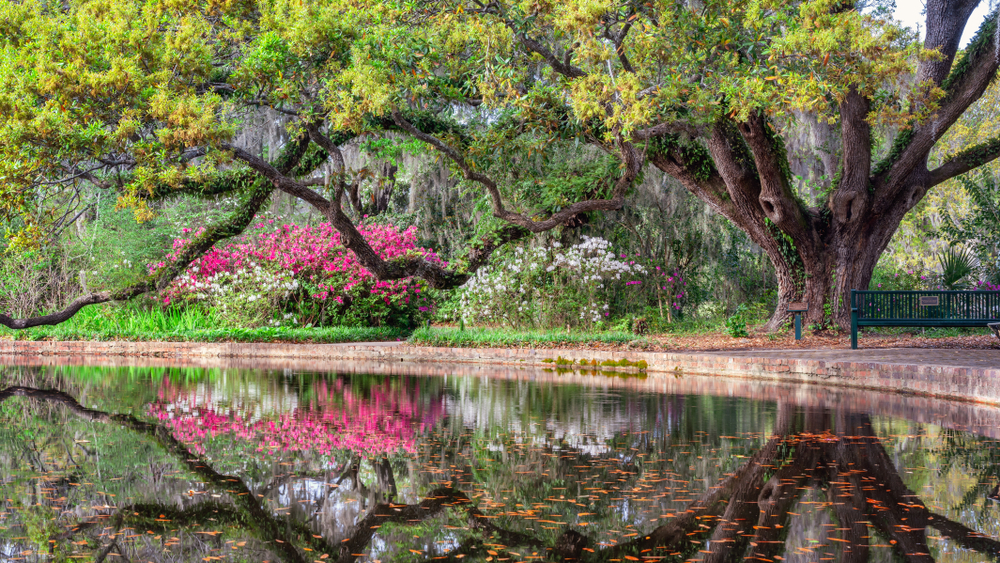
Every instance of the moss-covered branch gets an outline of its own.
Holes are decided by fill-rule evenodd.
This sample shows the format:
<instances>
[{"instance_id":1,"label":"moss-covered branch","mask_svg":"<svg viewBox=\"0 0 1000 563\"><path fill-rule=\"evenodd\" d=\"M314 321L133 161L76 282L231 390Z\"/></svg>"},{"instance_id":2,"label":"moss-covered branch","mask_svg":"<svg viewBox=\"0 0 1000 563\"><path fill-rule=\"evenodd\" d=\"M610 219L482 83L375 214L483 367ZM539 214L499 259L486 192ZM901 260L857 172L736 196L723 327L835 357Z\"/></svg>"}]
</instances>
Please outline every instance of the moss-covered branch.
<instances>
[{"instance_id":1,"label":"moss-covered branch","mask_svg":"<svg viewBox=\"0 0 1000 563\"><path fill-rule=\"evenodd\" d=\"M934 186L986 164L1000 157L1000 136L998 136L968 148L956 154L939 167L930 172L930 186Z\"/></svg>"}]
</instances>

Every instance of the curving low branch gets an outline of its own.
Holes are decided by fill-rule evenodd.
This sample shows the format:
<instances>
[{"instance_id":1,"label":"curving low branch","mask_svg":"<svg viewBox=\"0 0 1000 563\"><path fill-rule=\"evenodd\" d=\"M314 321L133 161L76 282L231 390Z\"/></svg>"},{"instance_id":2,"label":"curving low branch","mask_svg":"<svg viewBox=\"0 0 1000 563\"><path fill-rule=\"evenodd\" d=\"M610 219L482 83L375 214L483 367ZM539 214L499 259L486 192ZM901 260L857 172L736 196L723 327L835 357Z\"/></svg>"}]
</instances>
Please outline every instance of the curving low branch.
<instances>
[{"instance_id":1,"label":"curving low branch","mask_svg":"<svg viewBox=\"0 0 1000 563\"><path fill-rule=\"evenodd\" d=\"M491 200L494 216L533 233L544 232L565 224L580 214L596 211L611 211L619 209L623 206L626 193L640 173L644 160L639 151L629 142L621 138L616 141L623 164L623 172L615 184L610 199L597 199L575 202L544 219L539 219L511 211L505 207L502 196L496 183L492 178L474 169L457 150L438 138L422 131L406 120L397 110L392 116L399 127L416 138L429 144L454 162L462 171L465 178L481 185L487 190Z\"/></svg>"},{"instance_id":2,"label":"curving low branch","mask_svg":"<svg viewBox=\"0 0 1000 563\"><path fill-rule=\"evenodd\" d=\"M60 324L71 318L86 306L113 301L125 301L146 293L164 289L194 261L220 241L240 234L250 223L258 211L269 198L273 189L270 184L262 179L257 179L250 186L246 200L226 219L207 228L184 247L174 260L137 282L118 290L94 292L78 297L62 310L46 315L17 319L0 312L0 324L12 329L23 329L39 326ZM308 137L302 136L289 144L274 169L278 170L295 171L308 147Z\"/></svg>"}]
</instances>

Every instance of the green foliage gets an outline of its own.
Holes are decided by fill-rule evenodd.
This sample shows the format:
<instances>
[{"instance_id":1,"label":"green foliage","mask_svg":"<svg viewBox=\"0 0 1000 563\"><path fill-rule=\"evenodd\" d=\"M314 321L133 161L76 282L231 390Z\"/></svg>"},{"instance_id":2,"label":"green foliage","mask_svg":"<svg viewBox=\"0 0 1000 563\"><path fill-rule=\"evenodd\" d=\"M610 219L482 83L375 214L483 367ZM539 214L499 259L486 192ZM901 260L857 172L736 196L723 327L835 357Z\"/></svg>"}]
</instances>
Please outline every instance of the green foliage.
<instances>
[{"instance_id":1,"label":"green foliage","mask_svg":"<svg viewBox=\"0 0 1000 563\"><path fill-rule=\"evenodd\" d=\"M968 288L968 276L973 273L975 263L975 259L968 249L963 249L959 250L954 247L951 247L941 252L938 257L941 270L940 282L943 287L948 290L956 290Z\"/></svg>"},{"instance_id":2,"label":"green foliage","mask_svg":"<svg viewBox=\"0 0 1000 563\"><path fill-rule=\"evenodd\" d=\"M727 318L725 324L726 332L730 337L737 338L744 338L750 336L747 327L749 311L745 304L740 304L737 308L734 314Z\"/></svg>"},{"instance_id":3,"label":"green foliage","mask_svg":"<svg viewBox=\"0 0 1000 563\"><path fill-rule=\"evenodd\" d=\"M155 203L178 193L216 194L247 189L256 176L235 165L227 148L268 105L288 116L290 134L316 123L338 146L362 135L365 153L398 164L403 154L424 150L419 142L390 140L397 109L421 130L434 134L463 157L461 195L438 202L412 194L423 220L443 225L433 246L444 253L458 250L490 224L490 206L470 171L494 177L509 209L534 217L549 215L578 200L606 198L621 175L620 145L638 131L660 124L685 123L684 136L642 137L650 154L672 154L696 180L710 179L715 168L699 131L765 114L779 118L799 114L836 123L837 104L851 88L873 98L872 123L909 124L913 117L897 110L911 92L913 63L928 54L882 10L840 10L828 1L781 3L682 2L625 7L608 2L520 4L495 9L460 0L434 4L362 1L345 4L316 1L151 3L125 0L108 9L103 0L83 0L52 11L45 2L5 3L0 51L0 218L7 222L13 247L30 247L58 228L79 197L92 204L100 187L145 221L159 210ZM109 251L96 253L85 283L97 289L140 279L162 241L162 232L133 230L107 222ZM720 267L700 277L667 259L662 266L690 281L685 297L722 315L751 290L759 300L772 299L766 268L753 265L760 278L722 279ZM257 303L235 301L218 311L231 324L261 324L270 320ZM545 63L517 37L534 37L557 55ZM652 297L621 293L631 313L643 315ZM672 322L672 294L655 298L660 317ZM797 273L801 263L788 240L774 233ZM606 36L629 28L628 40L618 52ZM649 261L669 245L656 242L642 256ZM541 324L565 323L567 307ZM781 130L767 129L781 157ZM573 218L574 227L596 220L593 215ZM971 50L985 48L986 27ZM577 292L575 306L592 305ZM214 232L236 236L243 227Z\"/></svg>"},{"instance_id":4,"label":"green foliage","mask_svg":"<svg viewBox=\"0 0 1000 563\"><path fill-rule=\"evenodd\" d=\"M303 328L283 327L262 327L258 328L238 327L223 328L219 326L218 313L197 308L161 308L159 304L138 302L123 306L109 304L87 308L63 324L15 331L0 327L0 337L28 340L70 340L191 341L222 342L230 341L245 342L303 342L326 343L397 340L408 335L406 330L394 327L339 326Z\"/></svg>"},{"instance_id":5,"label":"green foliage","mask_svg":"<svg viewBox=\"0 0 1000 563\"><path fill-rule=\"evenodd\" d=\"M618 175L618 163L613 159L603 156L578 161L567 155L560 154L560 159L545 168L542 174L531 174L515 183L513 187L514 201L523 205L528 205L537 212L554 213L574 202L590 199L609 199Z\"/></svg>"},{"instance_id":6,"label":"green foliage","mask_svg":"<svg viewBox=\"0 0 1000 563\"><path fill-rule=\"evenodd\" d=\"M911 291L915 290L928 289L927 276L913 270L903 271L895 271L886 268L876 267L873 273L872 279L869 285L869 289L873 290L894 291Z\"/></svg>"},{"instance_id":7,"label":"green foliage","mask_svg":"<svg viewBox=\"0 0 1000 563\"><path fill-rule=\"evenodd\" d=\"M966 249L971 249L978 260L983 278L994 283L1000 283L1000 184L994 175L985 170L976 176L966 175L959 178L964 188L971 198L973 205L971 214L958 225L949 222L942 225L942 230L949 241L953 244L964 244Z\"/></svg>"},{"instance_id":8,"label":"green foliage","mask_svg":"<svg viewBox=\"0 0 1000 563\"><path fill-rule=\"evenodd\" d=\"M20 316L31 316L61 307L78 290L77 279L73 274L73 262L61 246L51 246L30 250L16 250L0 251L0 310L9 315Z\"/></svg>"},{"instance_id":9,"label":"green foliage","mask_svg":"<svg viewBox=\"0 0 1000 563\"><path fill-rule=\"evenodd\" d=\"M544 346L602 344L624 344L635 343L642 344L646 341L637 335L627 332L523 331L495 328L467 328L463 330L456 328L435 328L417 328L409 338L410 343L433 346L475 347L480 346Z\"/></svg>"},{"instance_id":10,"label":"green foliage","mask_svg":"<svg viewBox=\"0 0 1000 563\"><path fill-rule=\"evenodd\" d=\"M707 148L693 140L682 140L678 135L667 135L652 139L647 144L647 149L652 157L658 154L675 157L680 162L700 181L707 181L715 171L715 165Z\"/></svg>"},{"instance_id":11,"label":"green foliage","mask_svg":"<svg viewBox=\"0 0 1000 563\"><path fill-rule=\"evenodd\" d=\"M91 221L79 221L76 237L69 238L67 251L82 257L81 266L86 266L82 280L89 291L116 289L137 281L148 273L149 265L160 260L179 230L174 229L170 222L161 218L137 223L131 210L118 209L111 198L103 197L96 208Z\"/></svg>"}]
</instances>

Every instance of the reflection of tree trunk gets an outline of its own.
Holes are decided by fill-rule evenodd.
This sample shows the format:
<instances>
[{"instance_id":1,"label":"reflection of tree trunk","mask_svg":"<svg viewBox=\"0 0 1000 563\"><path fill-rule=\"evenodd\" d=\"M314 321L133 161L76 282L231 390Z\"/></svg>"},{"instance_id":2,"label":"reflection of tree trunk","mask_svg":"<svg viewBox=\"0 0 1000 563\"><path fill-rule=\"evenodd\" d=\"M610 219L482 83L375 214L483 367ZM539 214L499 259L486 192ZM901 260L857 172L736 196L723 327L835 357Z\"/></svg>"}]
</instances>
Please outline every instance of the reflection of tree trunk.
<instances>
[{"instance_id":1,"label":"reflection of tree trunk","mask_svg":"<svg viewBox=\"0 0 1000 563\"><path fill-rule=\"evenodd\" d=\"M906 487L877 436L873 433L868 415L850 415L847 420L854 436L845 436L840 440L845 443L842 451L844 455L837 459L841 474L852 470L866 470L861 480L869 480L863 489L868 507L867 516L873 524L894 541L895 545L908 560L913 562L932 561L926 539L927 510L915 494Z\"/></svg>"},{"instance_id":2,"label":"reflection of tree trunk","mask_svg":"<svg viewBox=\"0 0 1000 563\"><path fill-rule=\"evenodd\" d=\"M397 488L392 467L387 457L383 455L379 460L373 459L371 461L376 476L377 488L379 493L385 495L384 501L390 501L394 500L397 494Z\"/></svg>"},{"instance_id":3,"label":"reflection of tree trunk","mask_svg":"<svg viewBox=\"0 0 1000 563\"><path fill-rule=\"evenodd\" d=\"M109 535L110 542L98 552L94 559L94 563L102 563L114 548L118 547L118 552L120 555L122 550L118 546L117 536L121 528L124 515L123 511L119 511L117 515L113 518L111 527L112 531Z\"/></svg>"},{"instance_id":4,"label":"reflection of tree trunk","mask_svg":"<svg viewBox=\"0 0 1000 563\"><path fill-rule=\"evenodd\" d=\"M991 539L978 532L938 514L928 516L929 525L935 528L945 536L959 544L964 548L969 549L992 556L995 560L1000 560L1000 542Z\"/></svg>"},{"instance_id":5,"label":"reflection of tree trunk","mask_svg":"<svg viewBox=\"0 0 1000 563\"><path fill-rule=\"evenodd\" d=\"M858 472L846 468L851 468L844 460L849 457L847 436L854 435L855 429L848 424L857 420L840 410L837 414L837 434L839 439L834 449L833 458L839 462L838 466L829 467L828 480L831 485L827 492L828 499L831 503L839 526L840 538L845 542L842 563L862 563L868 560L869 555L868 526L864 523L867 507Z\"/></svg>"},{"instance_id":6,"label":"reflection of tree trunk","mask_svg":"<svg viewBox=\"0 0 1000 563\"><path fill-rule=\"evenodd\" d=\"M750 539L753 534L753 526L758 518L759 508L756 500L760 493L766 468L762 465L771 465L780 440L774 439L765 448L767 454L758 461L747 464L748 470L737 482L732 495L728 500L726 510L719 522L708 543L709 552L705 557L705 563L733 562L742 560Z\"/></svg>"},{"instance_id":7,"label":"reflection of tree trunk","mask_svg":"<svg viewBox=\"0 0 1000 563\"><path fill-rule=\"evenodd\" d=\"M782 467L764 486L758 498L757 504L760 510L754 537L751 543L753 547L752 556L757 558L772 559L784 551L784 542L789 524L790 512L806 488L805 484L812 480L813 474L820 462L823 451L822 444L809 439L801 439L795 444L785 444L796 448L796 455L791 462Z\"/></svg>"},{"instance_id":8,"label":"reflection of tree trunk","mask_svg":"<svg viewBox=\"0 0 1000 563\"><path fill-rule=\"evenodd\" d=\"M758 500L768 467L772 467L782 441L781 436L790 432L794 419L794 407L786 403L779 403L774 437L759 451L733 476L734 486L723 516L717 523L714 531L707 545L709 553L705 556L705 563L716 563L741 560L753 535L753 527L759 516Z\"/></svg>"},{"instance_id":9,"label":"reflection of tree trunk","mask_svg":"<svg viewBox=\"0 0 1000 563\"><path fill-rule=\"evenodd\" d=\"M807 410L803 415L804 432L786 436L782 449L792 449L795 453L794 457L786 462L764 485L757 500L759 511L753 539L750 543L753 547L752 556L758 559L772 559L784 551L784 545L790 518L790 512L805 490L807 484L813 480L814 474L824 458L827 442L823 441L821 435L829 426L829 417L827 411L815 410Z\"/></svg>"},{"instance_id":10,"label":"reflection of tree trunk","mask_svg":"<svg viewBox=\"0 0 1000 563\"><path fill-rule=\"evenodd\" d=\"M835 471L831 471L830 486L827 492L828 501L832 504L839 525L840 539L845 542L842 563L861 563L868 561L869 551L868 533L867 525L863 523L865 516L866 504L857 477L851 474L837 475Z\"/></svg>"}]
</instances>

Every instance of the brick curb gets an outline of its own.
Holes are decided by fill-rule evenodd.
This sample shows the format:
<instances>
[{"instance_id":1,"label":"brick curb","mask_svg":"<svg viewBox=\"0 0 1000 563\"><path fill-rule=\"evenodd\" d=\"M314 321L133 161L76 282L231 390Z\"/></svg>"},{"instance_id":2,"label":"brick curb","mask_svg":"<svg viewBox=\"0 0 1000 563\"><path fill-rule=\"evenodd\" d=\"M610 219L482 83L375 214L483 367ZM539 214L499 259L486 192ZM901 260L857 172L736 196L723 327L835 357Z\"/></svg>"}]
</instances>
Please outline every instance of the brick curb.
<instances>
[{"instance_id":1,"label":"brick curb","mask_svg":"<svg viewBox=\"0 0 1000 563\"><path fill-rule=\"evenodd\" d=\"M673 377L685 374L699 374L890 391L970 402L1000 405L1000 369L881 361L847 361L732 355L723 352L681 353L629 351L601 351L558 349L455 348L373 344L216 343L182 342L16 341L0 341L0 356L72 356L84 363L90 358L110 357L202 358L351 360L376 361L383 363L410 361L513 365L567 369L581 369L580 362L628 360L632 362L646 361L649 378ZM550 362L557 357L574 361L577 366L557 366Z\"/></svg>"}]
</instances>

